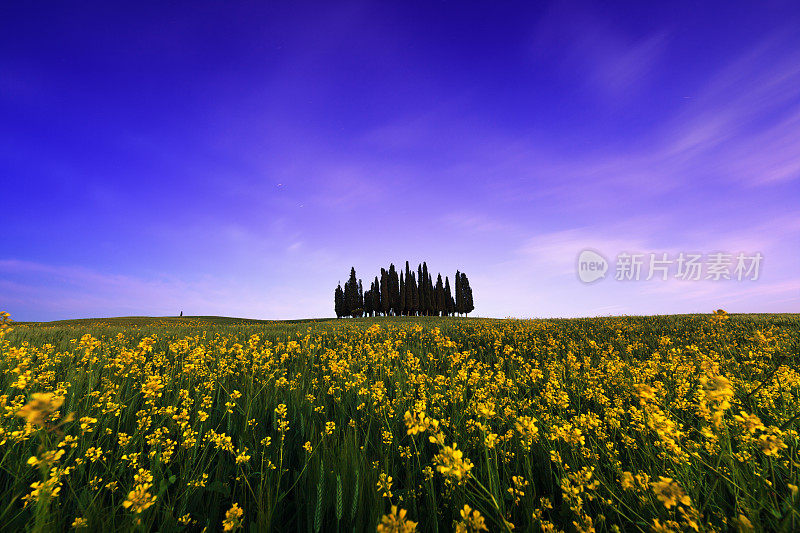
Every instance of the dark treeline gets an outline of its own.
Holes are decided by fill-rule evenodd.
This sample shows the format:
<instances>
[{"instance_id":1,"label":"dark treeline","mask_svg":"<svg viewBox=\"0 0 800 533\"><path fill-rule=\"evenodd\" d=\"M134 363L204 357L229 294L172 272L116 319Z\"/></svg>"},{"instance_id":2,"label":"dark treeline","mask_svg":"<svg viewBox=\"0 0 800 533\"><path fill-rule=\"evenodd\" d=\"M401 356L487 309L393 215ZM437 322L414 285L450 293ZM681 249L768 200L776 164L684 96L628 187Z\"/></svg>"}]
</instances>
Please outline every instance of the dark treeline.
<instances>
[{"instance_id":1,"label":"dark treeline","mask_svg":"<svg viewBox=\"0 0 800 533\"><path fill-rule=\"evenodd\" d=\"M362 280L356 278L355 268L351 268L350 276L343 289L340 283L335 290L335 310L337 317L386 316L446 316L458 314L467 314L474 310L472 291L466 274L457 271L455 277L455 298L452 293L449 278L446 276L443 283L441 274L437 274L435 284L425 262L418 266L416 272L410 270L408 261L405 262L405 271L398 273L393 264L387 269L381 268L380 275L375 277L367 291L363 290Z\"/></svg>"}]
</instances>

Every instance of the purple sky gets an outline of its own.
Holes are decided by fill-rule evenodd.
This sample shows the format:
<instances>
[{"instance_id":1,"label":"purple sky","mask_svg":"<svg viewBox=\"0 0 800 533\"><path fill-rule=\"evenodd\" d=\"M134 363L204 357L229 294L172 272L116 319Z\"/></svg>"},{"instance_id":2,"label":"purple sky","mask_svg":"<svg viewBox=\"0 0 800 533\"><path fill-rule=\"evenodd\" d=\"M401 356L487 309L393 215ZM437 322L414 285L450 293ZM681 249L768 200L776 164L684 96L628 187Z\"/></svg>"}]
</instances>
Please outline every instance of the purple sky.
<instances>
[{"instance_id":1,"label":"purple sky","mask_svg":"<svg viewBox=\"0 0 800 533\"><path fill-rule=\"evenodd\" d=\"M800 296L800 5L789 2L634 2L624 8L605 3L419 2L372 3L226 2L47 3L4 2L0 11L0 306L18 321L125 315L221 315L263 318L333 316L333 290L353 266L366 282L384 266L426 260L433 273L468 272L479 316L528 317L707 312L720 307L732 312L799 312ZM764 257L757 281L616 281L613 277L615 255L622 252L760 252ZM599 250L613 263L607 278L586 286L576 277L576 257L584 247Z\"/></svg>"}]
</instances>

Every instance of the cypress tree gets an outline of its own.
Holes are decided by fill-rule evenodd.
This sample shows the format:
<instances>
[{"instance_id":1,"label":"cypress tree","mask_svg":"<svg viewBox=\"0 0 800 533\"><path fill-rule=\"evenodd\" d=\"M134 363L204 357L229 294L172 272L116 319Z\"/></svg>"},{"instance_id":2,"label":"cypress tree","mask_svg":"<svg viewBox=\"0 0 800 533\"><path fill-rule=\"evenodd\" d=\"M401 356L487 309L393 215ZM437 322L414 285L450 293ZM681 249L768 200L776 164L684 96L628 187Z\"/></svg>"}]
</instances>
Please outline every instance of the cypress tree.
<instances>
[{"instance_id":1,"label":"cypress tree","mask_svg":"<svg viewBox=\"0 0 800 533\"><path fill-rule=\"evenodd\" d=\"M413 314L413 300L412 287L410 282L411 280L411 273L409 267L409 263L410 262L406 261L405 270L405 308L404 314L409 316Z\"/></svg>"},{"instance_id":2,"label":"cypress tree","mask_svg":"<svg viewBox=\"0 0 800 533\"><path fill-rule=\"evenodd\" d=\"M351 288L350 284L349 279L345 282L343 292L344 299L343 300L343 316L347 317L351 315L351 309L350 307L352 298L351 293Z\"/></svg>"},{"instance_id":3,"label":"cypress tree","mask_svg":"<svg viewBox=\"0 0 800 533\"><path fill-rule=\"evenodd\" d=\"M413 272L410 274L411 278L410 288L411 302L411 315L414 316L418 315L419 306L418 287Z\"/></svg>"},{"instance_id":4,"label":"cypress tree","mask_svg":"<svg viewBox=\"0 0 800 533\"><path fill-rule=\"evenodd\" d=\"M344 314L344 296L342 288L340 282L335 290L335 311L337 318L341 318Z\"/></svg>"},{"instance_id":5,"label":"cypress tree","mask_svg":"<svg viewBox=\"0 0 800 533\"><path fill-rule=\"evenodd\" d=\"M428 288L429 282L429 277L426 262L423 261L422 268L422 274L421 283L423 287L421 303L424 311L423 313L426 317L430 315L430 296Z\"/></svg>"},{"instance_id":6,"label":"cypress tree","mask_svg":"<svg viewBox=\"0 0 800 533\"><path fill-rule=\"evenodd\" d=\"M399 299L400 305L399 303L400 315L407 315L406 308L406 292L405 287L404 276L403 272L400 272L399 285Z\"/></svg>"},{"instance_id":7,"label":"cypress tree","mask_svg":"<svg viewBox=\"0 0 800 533\"><path fill-rule=\"evenodd\" d=\"M448 277L446 275L445 280L445 285L444 289L445 293L445 315L452 315L455 310L455 305L451 291Z\"/></svg>"},{"instance_id":8,"label":"cypress tree","mask_svg":"<svg viewBox=\"0 0 800 533\"><path fill-rule=\"evenodd\" d=\"M364 315L368 317L372 316L373 309L372 298L372 290L371 288L364 293Z\"/></svg>"},{"instance_id":9,"label":"cypress tree","mask_svg":"<svg viewBox=\"0 0 800 533\"><path fill-rule=\"evenodd\" d=\"M434 288L432 276L429 272L426 285L426 306L428 310L428 316L433 316L435 313L435 299Z\"/></svg>"},{"instance_id":10,"label":"cypress tree","mask_svg":"<svg viewBox=\"0 0 800 533\"><path fill-rule=\"evenodd\" d=\"M461 273L462 280L461 281L463 295L464 309L463 313L467 314L474 310L474 306L472 293L467 276L463 273Z\"/></svg>"},{"instance_id":11,"label":"cypress tree","mask_svg":"<svg viewBox=\"0 0 800 533\"><path fill-rule=\"evenodd\" d=\"M377 275L373 282L373 307L376 317L382 311L381 294L379 281Z\"/></svg>"},{"instance_id":12,"label":"cypress tree","mask_svg":"<svg viewBox=\"0 0 800 533\"><path fill-rule=\"evenodd\" d=\"M359 317L364 315L364 295L362 283L362 279L358 279L358 305L356 310Z\"/></svg>"},{"instance_id":13,"label":"cypress tree","mask_svg":"<svg viewBox=\"0 0 800 533\"><path fill-rule=\"evenodd\" d=\"M359 307L359 301L358 284L354 267L351 267L350 279L346 282L344 290L345 310L345 316L354 316L354 314Z\"/></svg>"},{"instance_id":14,"label":"cypress tree","mask_svg":"<svg viewBox=\"0 0 800 533\"><path fill-rule=\"evenodd\" d=\"M455 278L455 293L456 291L455 300L455 311L460 315L463 311L464 307L463 298L463 293L460 272L457 270Z\"/></svg>"},{"instance_id":15,"label":"cypress tree","mask_svg":"<svg viewBox=\"0 0 800 533\"><path fill-rule=\"evenodd\" d=\"M444 316L445 312L445 306L444 289L441 274L438 274L436 283L434 291L434 316Z\"/></svg>"},{"instance_id":16,"label":"cypress tree","mask_svg":"<svg viewBox=\"0 0 800 533\"><path fill-rule=\"evenodd\" d=\"M381 305L382 311L385 316L388 316L391 307L390 298L389 279L388 274L386 270L382 268L381 271L380 285L381 301Z\"/></svg>"},{"instance_id":17,"label":"cypress tree","mask_svg":"<svg viewBox=\"0 0 800 533\"><path fill-rule=\"evenodd\" d=\"M422 265L418 264L417 278L416 278L418 290L417 301L417 308L419 316L423 316L425 307L424 284L425 279L423 276Z\"/></svg>"},{"instance_id":18,"label":"cypress tree","mask_svg":"<svg viewBox=\"0 0 800 533\"><path fill-rule=\"evenodd\" d=\"M389 277L390 305L393 315L396 316L400 314L399 282L397 272L393 264L390 264L388 275Z\"/></svg>"}]
</instances>

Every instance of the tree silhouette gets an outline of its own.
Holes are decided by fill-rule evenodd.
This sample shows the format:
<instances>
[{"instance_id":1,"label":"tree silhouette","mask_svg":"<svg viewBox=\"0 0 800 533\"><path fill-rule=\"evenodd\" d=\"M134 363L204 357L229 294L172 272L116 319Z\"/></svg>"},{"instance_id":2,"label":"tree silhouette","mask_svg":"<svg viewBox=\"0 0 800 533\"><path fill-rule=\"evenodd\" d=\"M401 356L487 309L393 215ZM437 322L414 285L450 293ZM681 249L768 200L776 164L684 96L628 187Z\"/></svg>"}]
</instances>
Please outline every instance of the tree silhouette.
<instances>
[{"instance_id":1,"label":"tree silhouette","mask_svg":"<svg viewBox=\"0 0 800 533\"><path fill-rule=\"evenodd\" d=\"M397 271L392 263L390 266L388 273L389 278L390 304L391 310L393 315L397 317L400 313L400 306L399 283Z\"/></svg>"},{"instance_id":2,"label":"tree silhouette","mask_svg":"<svg viewBox=\"0 0 800 533\"><path fill-rule=\"evenodd\" d=\"M445 293L445 315L450 315L454 314L455 310L455 303L451 291L451 289L448 277L446 275L445 280L445 285L444 289Z\"/></svg>"},{"instance_id":3,"label":"tree silhouette","mask_svg":"<svg viewBox=\"0 0 800 533\"><path fill-rule=\"evenodd\" d=\"M388 316L391 306L389 283L389 279L388 274L386 270L382 268L381 271L380 285L381 301L382 311L385 316Z\"/></svg>"},{"instance_id":4,"label":"tree silhouette","mask_svg":"<svg viewBox=\"0 0 800 533\"><path fill-rule=\"evenodd\" d=\"M459 315L463 313L464 307L464 295L462 285L462 280L460 272L457 270L455 278L455 310Z\"/></svg>"},{"instance_id":5,"label":"tree silhouette","mask_svg":"<svg viewBox=\"0 0 800 533\"><path fill-rule=\"evenodd\" d=\"M464 305L463 312L466 314L468 314L474 310L474 306L472 292L468 279L465 273L461 273L462 278L461 283L462 288Z\"/></svg>"},{"instance_id":6,"label":"tree silhouette","mask_svg":"<svg viewBox=\"0 0 800 533\"><path fill-rule=\"evenodd\" d=\"M375 276L367 291L363 290L362 280L356 278L355 268L351 267L350 275L343 288L339 282L334 294L334 305L337 318L348 316L356 317L365 316L449 316L457 314L468 314L474 310L474 305L472 291L466 274L457 270L455 278L455 296L451 291L449 277L445 276L443 283L441 272L436 274L436 283L425 261L418 265L416 272L410 269L409 261L405 261L405 272L398 272L392 262L388 269L380 268L380 276Z\"/></svg>"},{"instance_id":7,"label":"tree silhouette","mask_svg":"<svg viewBox=\"0 0 800 533\"><path fill-rule=\"evenodd\" d=\"M443 316L445 311L445 307L444 288L441 276L439 273L434 290L434 316Z\"/></svg>"},{"instance_id":8,"label":"tree silhouette","mask_svg":"<svg viewBox=\"0 0 800 533\"><path fill-rule=\"evenodd\" d=\"M418 288L413 271L410 275L411 277L410 292L412 304L411 305L411 316L417 316L419 309L419 297Z\"/></svg>"},{"instance_id":9,"label":"tree silhouette","mask_svg":"<svg viewBox=\"0 0 800 533\"><path fill-rule=\"evenodd\" d=\"M345 315L344 295L340 282L335 291L335 312L338 319Z\"/></svg>"},{"instance_id":10,"label":"tree silhouette","mask_svg":"<svg viewBox=\"0 0 800 533\"><path fill-rule=\"evenodd\" d=\"M406 261L405 268L405 285L403 289L404 293L404 305L403 314L410 316L413 314L413 295L411 281L411 273L409 269L409 263L410 262Z\"/></svg>"},{"instance_id":11,"label":"tree silhouette","mask_svg":"<svg viewBox=\"0 0 800 533\"><path fill-rule=\"evenodd\" d=\"M362 280L358 278L358 288L357 307L355 310L356 316L360 316L359 317L363 316L364 312L364 295L363 291Z\"/></svg>"},{"instance_id":12,"label":"tree silhouette","mask_svg":"<svg viewBox=\"0 0 800 533\"><path fill-rule=\"evenodd\" d=\"M400 315L406 315L406 294L404 277L404 273L401 271L399 275L399 305Z\"/></svg>"},{"instance_id":13,"label":"tree silhouette","mask_svg":"<svg viewBox=\"0 0 800 533\"><path fill-rule=\"evenodd\" d=\"M373 307L376 317L382 312L382 297L380 288L380 284L379 280L376 275L373 282Z\"/></svg>"}]
</instances>

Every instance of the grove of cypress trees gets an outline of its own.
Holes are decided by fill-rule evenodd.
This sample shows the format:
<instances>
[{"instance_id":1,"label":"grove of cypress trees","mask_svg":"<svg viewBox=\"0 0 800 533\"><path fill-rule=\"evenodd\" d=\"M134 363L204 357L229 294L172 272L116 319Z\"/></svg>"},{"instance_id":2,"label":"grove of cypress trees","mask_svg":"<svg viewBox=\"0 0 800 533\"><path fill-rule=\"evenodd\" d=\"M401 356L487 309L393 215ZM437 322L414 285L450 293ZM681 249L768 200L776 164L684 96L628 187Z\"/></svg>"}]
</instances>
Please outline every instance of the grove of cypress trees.
<instances>
[{"instance_id":1,"label":"grove of cypress trees","mask_svg":"<svg viewBox=\"0 0 800 533\"><path fill-rule=\"evenodd\" d=\"M334 293L334 305L337 318L348 316L356 317L369 316L448 316L456 314L468 314L474 310L473 294L465 273L456 270L454 298L448 276L442 279L441 273L437 273L435 284L425 261L418 265L416 272L410 269L409 261L405 262L405 272L397 270L392 262L388 269L380 268L380 277L375 276L368 290L364 292L362 280L356 278L355 268L351 267L350 276L343 286L339 282Z\"/></svg>"}]
</instances>

